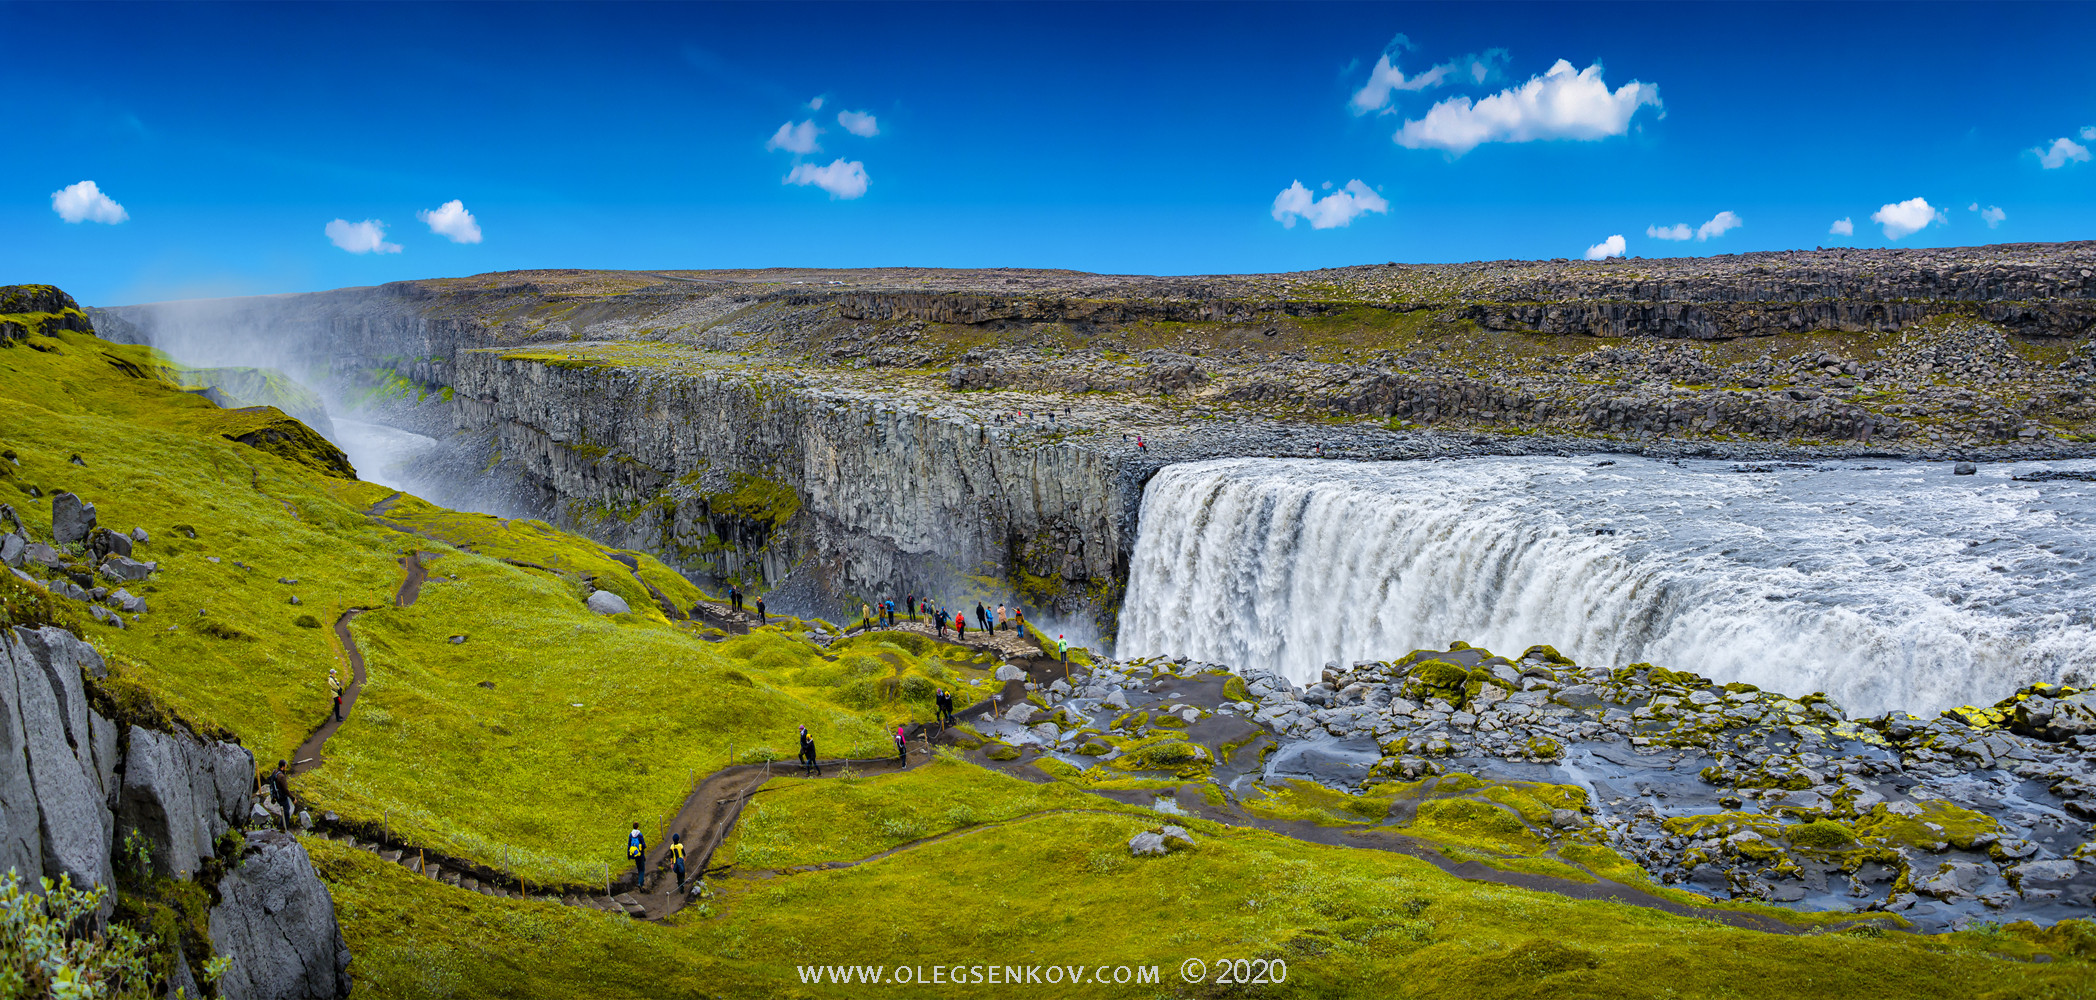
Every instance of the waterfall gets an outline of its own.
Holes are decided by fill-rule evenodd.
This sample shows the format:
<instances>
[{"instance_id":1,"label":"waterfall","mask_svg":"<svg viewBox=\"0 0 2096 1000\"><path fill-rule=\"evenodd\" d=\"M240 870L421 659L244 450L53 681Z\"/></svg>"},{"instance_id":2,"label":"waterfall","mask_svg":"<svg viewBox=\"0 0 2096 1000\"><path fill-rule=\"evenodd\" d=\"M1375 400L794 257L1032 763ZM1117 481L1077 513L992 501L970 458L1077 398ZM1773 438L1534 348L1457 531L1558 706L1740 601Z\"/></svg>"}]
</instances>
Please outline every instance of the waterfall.
<instances>
[{"instance_id":1,"label":"waterfall","mask_svg":"<svg viewBox=\"0 0 2096 1000\"><path fill-rule=\"evenodd\" d=\"M2088 683L2096 663L2096 483L2068 477L2025 483L2011 474L2096 469L2090 461L1988 467L1978 476L1954 477L1949 465L1914 463L1735 466L1726 463L1584 458L1478 458L1400 463L1243 459L1177 464L1159 472L1145 490L1118 646L1123 655L1183 654L1239 667L1277 669L1302 683L1330 660L1384 659L1458 639L1510 654L1542 642L1589 666L1649 662L1796 695L1824 691L1854 714L1900 709L1923 713L1966 703L1991 703L2032 680Z\"/></svg>"}]
</instances>

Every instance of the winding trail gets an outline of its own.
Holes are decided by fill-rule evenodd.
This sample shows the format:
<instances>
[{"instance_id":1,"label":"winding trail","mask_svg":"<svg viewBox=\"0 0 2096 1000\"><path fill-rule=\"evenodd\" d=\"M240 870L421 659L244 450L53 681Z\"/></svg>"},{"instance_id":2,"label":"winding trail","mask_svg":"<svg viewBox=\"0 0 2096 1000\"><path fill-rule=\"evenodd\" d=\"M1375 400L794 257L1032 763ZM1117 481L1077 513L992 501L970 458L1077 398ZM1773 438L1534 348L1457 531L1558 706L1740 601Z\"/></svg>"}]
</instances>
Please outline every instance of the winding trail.
<instances>
[{"instance_id":1,"label":"winding trail","mask_svg":"<svg viewBox=\"0 0 2096 1000\"><path fill-rule=\"evenodd\" d=\"M714 866L713 859L748 803L772 778L800 770L797 762L772 761L724 766L701 779L650 847L644 863L647 879L635 885L630 872L612 877L603 895L576 893L561 897L562 904L660 921L682 909L692 897L679 891L668 866L670 836L682 833L687 857L687 890L695 889L702 878L726 873L732 866ZM1385 828L1325 828L1306 821L1278 821L1236 813L1224 817L1198 805L1194 812L1226 826L1256 829L1312 843L1401 853L1427 861L1448 874L1469 881L1512 886L1577 899L1610 901L1772 933L1804 933L1808 928L1748 912L1686 905L1606 878L1582 866L1594 883L1499 869L1474 861L1455 862L1424 842ZM527 896L526 886L506 873L412 847L360 841L352 834L338 839L449 885L498 897ZM1063 808L1042 810L929 835L860 858L741 873L751 877L781 877L860 866L929 845L1056 814L1138 815L1123 810ZM333 628L352 664L353 679L344 692L343 719L324 722L298 749L291 773L303 773L323 764L325 743L347 719L366 681L365 662L348 628L351 619L374 608L351 608L338 617ZM822 778L834 777L848 765L862 773L897 773L932 760L932 741L950 742L945 729L932 722L915 726L905 762L892 757L824 760ZM397 608L413 605L428 574L420 552L411 552L400 560L404 578L394 600ZM956 713L957 718L978 718L994 712L999 702L1016 704L1026 698L1025 679L1006 681L995 693ZM1014 658L1032 680L1045 684L1064 671L1060 662L1042 655L1027 641L1028 658ZM929 626L910 628L937 641L983 651L1012 654L1006 646L958 642L931 634ZM1022 758L993 768L1029 780L1038 780L1015 772L1031 762ZM725 619L733 613L702 604L693 612L716 611ZM652 585L648 590L669 606Z\"/></svg>"},{"instance_id":2,"label":"winding trail","mask_svg":"<svg viewBox=\"0 0 2096 1000\"><path fill-rule=\"evenodd\" d=\"M376 608L359 607L346 610L335 621L333 629L350 663L352 676L343 693L340 719L332 716L306 738L294 753L290 773L295 775L311 771L325 762L324 750L326 742L349 718L367 679L365 661L349 630L349 623L355 618ZM404 573L404 580L396 594L395 607L405 607L413 604L428 574L420 559L422 552L411 552L399 561Z\"/></svg>"}]
</instances>

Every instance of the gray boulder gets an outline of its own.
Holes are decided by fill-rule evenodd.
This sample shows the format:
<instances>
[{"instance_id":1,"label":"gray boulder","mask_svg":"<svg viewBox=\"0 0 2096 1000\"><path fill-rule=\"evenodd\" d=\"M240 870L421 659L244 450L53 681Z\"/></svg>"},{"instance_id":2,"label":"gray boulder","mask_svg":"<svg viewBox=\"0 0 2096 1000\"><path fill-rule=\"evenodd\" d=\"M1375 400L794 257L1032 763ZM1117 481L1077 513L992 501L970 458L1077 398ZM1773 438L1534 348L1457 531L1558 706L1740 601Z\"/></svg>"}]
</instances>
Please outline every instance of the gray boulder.
<instances>
[{"instance_id":1,"label":"gray boulder","mask_svg":"<svg viewBox=\"0 0 2096 1000\"><path fill-rule=\"evenodd\" d=\"M1159 832L1143 831L1133 835L1127 844L1132 856L1136 857L1151 856L1161 856L1169 853L1163 837Z\"/></svg>"},{"instance_id":2,"label":"gray boulder","mask_svg":"<svg viewBox=\"0 0 2096 1000\"><path fill-rule=\"evenodd\" d=\"M96 518L95 507L69 492L60 491L52 495L52 531L55 542L65 544L84 541L95 526Z\"/></svg>"},{"instance_id":3,"label":"gray boulder","mask_svg":"<svg viewBox=\"0 0 2096 1000\"><path fill-rule=\"evenodd\" d=\"M2060 883L2071 881L2079 874L2079 867L2075 861L2066 859L2025 863L2009 869L2008 874L2017 880L2018 884L2027 887Z\"/></svg>"},{"instance_id":4,"label":"gray boulder","mask_svg":"<svg viewBox=\"0 0 2096 1000\"><path fill-rule=\"evenodd\" d=\"M128 557L132 555L132 544L129 537L102 527L95 527L87 536L88 551L96 558L102 558L112 554Z\"/></svg>"},{"instance_id":5,"label":"gray boulder","mask_svg":"<svg viewBox=\"0 0 2096 1000\"><path fill-rule=\"evenodd\" d=\"M88 609L92 618L96 621L120 629L127 627L120 615L105 607L98 605L91 605Z\"/></svg>"},{"instance_id":6,"label":"gray boulder","mask_svg":"<svg viewBox=\"0 0 2096 1000\"><path fill-rule=\"evenodd\" d=\"M136 544L141 544L149 542L149 533L142 527L135 527L132 531L129 536L132 542Z\"/></svg>"},{"instance_id":7,"label":"gray boulder","mask_svg":"<svg viewBox=\"0 0 2096 1000\"><path fill-rule=\"evenodd\" d=\"M224 1000L283 1000L348 997L352 985L347 970L351 958L336 919L331 896L311 865L309 857L295 838L275 830L250 835L238 865L219 884L220 903L209 912L209 935L215 952L230 962L217 987Z\"/></svg>"},{"instance_id":8,"label":"gray boulder","mask_svg":"<svg viewBox=\"0 0 2096 1000\"><path fill-rule=\"evenodd\" d=\"M630 612L630 608L626 601L614 593L598 589L592 593L587 600L588 610L605 615L616 615Z\"/></svg>"},{"instance_id":9,"label":"gray boulder","mask_svg":"<svg viewBox=\"0 0 2096 1000\"><path fill-rule=\"evenodd\" d=\"M126 613L134 614L145 613L147 609L146 602L141 598L130 594L127 590L120 588L108 596L108 601Z\"/></svg>"},{"instance_id":10,"label":"gray boulder","mask_svg":"<svg viewBox=\"0 0 2096 1000\"><path fill-rule=\"evenodd\" d=\"M23 536L10 533L0 536L0 564L13 568L18 568L23 564L27 543Z\"/></svg>"},{"instance_id":11,"label":"gray boulder","mask_svg":"<svg viewBox=\"0 0 2096 1000\"><path fill-rule=\"evenodd\" d=\"M1031 703L1022 701L1007 711L1003 716L1006 720L1017 725L1024 726L1030 724L1033 719L1040 714L1039 708Z\"/></svg>"},{"instance_id":12,"label":"gray boulder","mask_svg":"<svg viewBox=\"0 0 2096 1000\"><path fill-rule=\"evenodd\" d=\"M157 564L139 562L126 556L111 554L104 559L97 570L103 578L115 582L127 582L144 580L157 568Z\"/></svg>"},{"instance_id":13,"label":"gray boulder","mask_svg":"<svg viewBox=\"0 0 2096 1000\"><path fill-rule=\"evenodd\" d=\"M1027 675L1023 669L1015 665L1007 663L999 666L992 676L998 681L1024 680Z\"/></svg>"},{"instance_id":14,"label":"gray boulder","mask_svg":"<svg viewBox=\"0 0 2096 1000\"><path fill-rule=\"evenodd\" d=\"M1986 877L1987 871L1980 864L1971 862L1945 862L1940 865L1937 873L1915 883L1915 891L1923 895L1941 899L1951 899L1974 896Z\"/></svg>"},{"instance_id":15,"label":"gray boulder","mask_svg":"<svg viewBox=\"0 0 2096 1000\"><path fill-rule=\"evenodd\" d=\"M118 842L137 830L151 842L157 867L164 873L180 876L195 872L204 859L216 857L216 839L248 815L256 771L251 753L238 745L221 742L209 743L186 734L162 733L133 726L129 732L129 754L116 805L116 826Z\"/></svg>"},{"instance_id":16,"label":"gray boulder","mask_svg":"<svg viewBox=\"0 0 2096 1000\"><path fill-rule=\"evenodd\" d=\"M114 765L114 741L97 740L97 727L108 727L86 704L82 670L100 676L105 669L99 654L63 629L15 629L0 633L0 867L52 878L68 875L76 886L102 885L111 882L111 832L106 777ZM96 759L98 745L107 744L104 762Z\"/></svg>"}]
</instances>

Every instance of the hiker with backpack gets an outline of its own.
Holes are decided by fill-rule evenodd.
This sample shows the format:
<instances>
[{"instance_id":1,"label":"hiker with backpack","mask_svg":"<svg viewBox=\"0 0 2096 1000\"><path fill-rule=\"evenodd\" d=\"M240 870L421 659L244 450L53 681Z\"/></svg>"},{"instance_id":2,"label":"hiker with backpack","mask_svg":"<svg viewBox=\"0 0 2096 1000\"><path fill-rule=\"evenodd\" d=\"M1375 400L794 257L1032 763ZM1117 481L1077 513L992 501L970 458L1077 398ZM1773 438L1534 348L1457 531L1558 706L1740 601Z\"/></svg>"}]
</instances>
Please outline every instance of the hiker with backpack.
<instances>
[{"instance_id":1,"label":"hiker with backpack","mask_svg":"<svg viewBox=\"0 0 2096 1000\"><path fill-rule=\"evenodd\" d=\"M636 878L636 890L644 889L645 880L645 865L646 843L637 820L632 825L627 847L628 857L634 862Z\"/></svg>"},{"instance_id":2,"label":"hiker with backpack","mask_svg":"<svg viewBox=\"0 0 2096 1000\"><path fill-rule=\"evenodd\" d=\"M942 687L937 692L935 700L940 720L943 726L952 726L955 721L953 713L953 695Z\"/></svg>"},{"instance_id":3,"label":"hiker with backpack","mask_svg":"<svg viewBox=\"0 0 2096 1000\"><path fill-rule=\"evenodd\" d=\"M686 873L685 860L685 848L682 842L682 833L674 833L672 837L672 843L670 847L670 854L679 892L684 889Z\"/></svg>"},{"instance_id":4,"label":"hiker with backpack","mask_svg":"<svg viewBox=\"0 0 2096 1000\"><path fill-rule=\"evenodd\" d=\"M807 777L811 771L816 778L821 776L821 770L812 738L803 728L800 739L800 754L803 765L803 777Z\"/></svg>"},{"instance_id":5,"label":"hiker with backpack","mask_svg":"<svg viewBox=\"0 0 2096 1000\"><path fill-rule=\"evenodd\" d=\"M954 617L954 627L956 631L957 641L964 641L967 625L965 615L961 612L957 611Z\"/></svg>"},{"instance_id":6,"label":"hiker with backpack","mask_svg":"<svg viewBox=\"0 0 2096 1000\"><path fill-rule=\"evenodd\" d=\"M288 785L287 761L280 759L275 770L269 778L270 791L282 810L285 831L289 833L293 812L293 804Z\"/></svg>"},{"instance_id":7,"label":"hiker with backpack","mask_svg":"<svg viewBox=\"0 0 2096 1000\"><path fill-rule=\"evenodd\" d=\"M899 723L894 732L894 740L897 750L899 764L907 765L907 737L902 726Z\"/></svg>"},{"instance_id":8,"label":"hiker with backpack","mask_svg":"<svg viewBox=\"0 0 2096 1000\"><path fill-rule=\"evenodd\" d=\"M339 723L343 720L342 708L343 684L339 677L337 669L329 668L328 683L333 698L334 720Z\"/></svg>"},{"instance_id":9,"label":"hiker with backpack","mask_svg":"<svg viewBox=\"0 0 2096 1000\"><path fill-rule=\"evenodd\" d=\"M768 625L768 617L764 598L761 595L756 598L756 608L760 618L760 624Z\"/></svg>"}]
</instances>

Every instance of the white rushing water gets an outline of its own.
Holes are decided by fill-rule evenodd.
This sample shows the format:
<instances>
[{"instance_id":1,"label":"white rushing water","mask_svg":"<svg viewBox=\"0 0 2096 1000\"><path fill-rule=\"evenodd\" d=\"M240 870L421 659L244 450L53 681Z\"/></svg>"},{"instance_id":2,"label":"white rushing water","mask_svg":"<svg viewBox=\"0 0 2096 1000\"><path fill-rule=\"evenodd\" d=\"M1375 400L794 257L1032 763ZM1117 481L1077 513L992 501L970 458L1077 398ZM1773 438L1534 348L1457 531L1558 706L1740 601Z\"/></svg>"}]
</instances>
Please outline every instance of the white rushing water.
<instances>
[{"instance_id":1,"label":"white rushing water","mask_svg":"<svg viewBox=\"0 0 2096 1000\"><path fill-rule=\"evenodd\" d=\"M440 443L434 438L382 424L363 422L334 414L331 418L336 430L336 444L342 449L361 479L402 491L419 494L427 487L412 471L417 461L435 452Z\"/></svg>"},{"instance_id":2,"label":"white rushing water","mask_svg":"<svg viewBox=\"0 0 2096 1000\"><path fill-rule=\"evenodd\" d=\"M1955 477L1949 464L1850 462L1743 471L1732 463L1583 458L1489 458L1403 463L1246 459L1180 464L1160 471L1146 488L1118 646L1122 655L1184 654L1241 668L1270 667L1305 682L1329 660L1385 659L1459 639L1514 656L1533 643L1549 644L1584 664L1616 666L1641 660L1796 695L1825 691L1854 714L1992 703L2032 680L2087 682L2096 670L2096 482L2020 482L2012 474L2096 470L2089 461L1986 466L1978 476Z\"/></svg>"}]
</instances>

